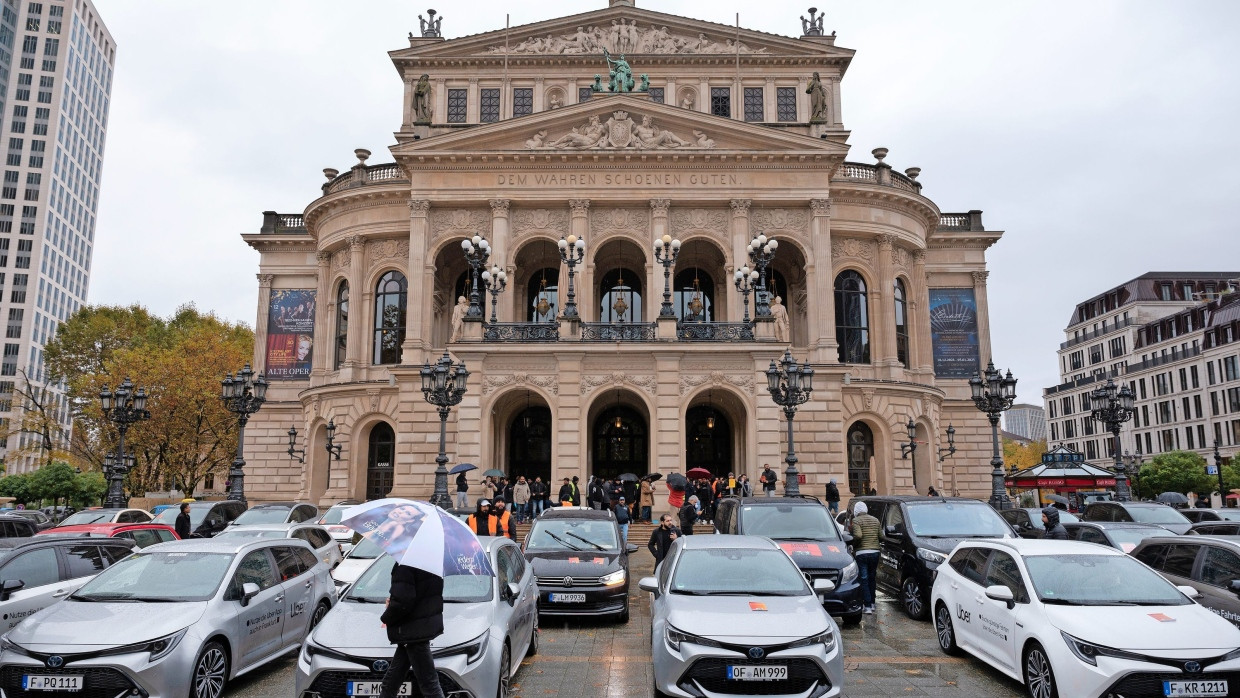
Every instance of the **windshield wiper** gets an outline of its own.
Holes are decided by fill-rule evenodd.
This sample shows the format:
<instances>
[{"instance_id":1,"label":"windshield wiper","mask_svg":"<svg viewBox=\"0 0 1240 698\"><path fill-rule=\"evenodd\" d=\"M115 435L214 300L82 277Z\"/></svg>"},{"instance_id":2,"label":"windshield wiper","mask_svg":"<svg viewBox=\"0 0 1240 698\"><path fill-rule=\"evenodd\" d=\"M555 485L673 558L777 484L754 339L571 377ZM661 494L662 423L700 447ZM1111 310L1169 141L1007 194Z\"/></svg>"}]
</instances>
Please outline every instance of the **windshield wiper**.
<instances>
[{"instance_id":1,"label":"windshield wiper","mask_svg":"<svg viewBox=\"0 0 1240 698\"><path fill-rule=\"evenodd\" d=\"M839 540L828 535L824 535L819 537L793 536L778 536L778 540L793 541L811 541L811 542L823 540Z\"/></svg>"},{"instance_id":2,"label":"windshield wiper","mask_svg":"<svg viewBox=\"0 0 1240 698\"><path fill-rule=\"evenodd\" d=\"M70 596L76 600L89 601L131 601L135 600L132 593L124 592L110 592L104 593L94 594L87 596L76 594Z\"/></svg>"},{"instance_id":3,"label":"windshield wiper","mask_svg":"<svg viewBox=\"0 0 1240 698\"><path fill-rule=\"evenodd\" d=\"M713 594L711 592L690 590L676 589L672 589L670 593L675 594L691 595L702 596L708 596Z\"/></svg>"},{"instance_id":4,"label":"windshield wiper","mask_svg":"<svg viewBox=\"0 0 1240 698\"><path fill-rule=\"evenodd\" d=\"M347 599L355 602L369 604L380 604L384 603L387 599L382 599L363 597L359 597L351 596Z\"/></svg>"},{"instance_id":5,"label":"windshield wiper","mask_svg":"<svg viewBox=\"0 0 1240 698\"><path fill-rule=\"evenodd\" d=\"M603 551L608 549L594 542L584 538L572 532L566 532L566 535L570 536L587 544L592 546L598 550Z\"/></svg>"},{"instance_id":6,"label":"windshield wiper","mask_svg":"<svg viewBox=\"0 0 1240 698\"><path fill-rule=\"evenodd\" d=\"M795 592L763 591L750 591L745 593L753 596L793 596L799 593Z\"/></svg>"},{"instance_id":7,"label":"windshield wiper","mask_svg":"<svg viewBox=\"0 0 1240 698\"><path fill-rule=\"evenodd\" d=\"M547 535L565 547L575 551L582 551L582 549L571 544L564 540L564 539L549 531L546 531Z\"/></svg>"},{"instance_id":8,"label":"windshield wiper","mask_svg":"<svg viewBox=\"0 0 1240 698\"><path fill-rule=\"evenodd\" d=\"M173 603L182 602L183 598L169 597L134 597L128 600L140 602L165 603Z\"/></svg>"}]
</instances>

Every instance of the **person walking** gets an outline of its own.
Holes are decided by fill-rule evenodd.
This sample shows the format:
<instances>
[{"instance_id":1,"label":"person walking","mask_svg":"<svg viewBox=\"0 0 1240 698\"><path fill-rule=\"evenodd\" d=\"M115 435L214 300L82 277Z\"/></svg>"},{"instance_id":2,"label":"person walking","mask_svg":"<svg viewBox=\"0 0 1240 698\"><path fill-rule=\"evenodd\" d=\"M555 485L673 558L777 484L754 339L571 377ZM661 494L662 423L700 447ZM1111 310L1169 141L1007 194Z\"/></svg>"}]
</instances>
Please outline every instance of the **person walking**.
<instances>
[{"instance_id":1,"label":"person walking","mask_svg":"<svg viewBox=\"0 0 1240 698\"><path fill-rule=\"evenodd\" d=\"M740 476L738 483L739 496L744 497L753 497L753 492L752 485L746 473Z\"/></svg>"},{"instance_id":2,"label":"person walking","mask_svg":"<svg viewBox=\"0 0 1240 698\"><path fill-rule=\"evenodd\" d=\"M192 536L192 529L191 518L189 513L190 509L189 503L181 503L179 510L179 514L175 521L175 531L178 537L183 540L188 539Z\"/></svg>"},{"instance_id":3,"label":"person walking","mask_svg":"<svg viewBox=\"0 0 1240 698\"><path fill-rule=\"evenodd\" d=\"M679 510L679 517L680 527L684 535L693 535L693 529L699 515L698 505L700 501L696 495L691 495Z\"/></svg>"},{"instance_id":4,"label":"person walking","mask_svg":"<svg viewBox=\"0 0 1240 698\"><path fill-rule=\"evenodd\" d=\"M492 504L491 512L496 521L496 528L494 535L501 537L506 536L515 541L516 539L515 526L515 522L510 513L506 508L505 500L501 497L495 500Z\"/></svg>"},{"instance_id":5,"label":"person walking","mask_svg":"<svg viewBox=\"0 0 1240 698\"><path fill-rule=\"evenodd\" d=\"M683 532L674 525L674 520L672 514L663 514L660 519L660 523L653 531L647 546L654 557L656 570L668 553L672 544Z\"/></svg>"},{"instance_id":6,"label":"person walking","mask_svg":"<svg viewBox=\"0 0 1240 698\"><path fill-rule=\"evenodd\" d=\"M652 515L652 510L654 503L654 495L652 483L647 479L643 479L640 484L640 490L638 503L639 507L640 519L653 524Z\"/></svg>"},{"instance_id":7,"label":"person walking","mask_svg":"<svg viewBox=\"0 0 1240 698\"><path fill-rule=\"evenodd\" d=\"M1042 520L1045 530L1044 539L1051 540L1067 540L1068 536L1065 527L1061 524L1059 510L1053 506L1047 506L1042 511Z\"/></svg>"},{"instance_id":8,"label":"person walking","mask_svg":"<svg viewBox=\"0 0 1240 698\"><path fill-rule=\"evenodd\" d=\"M580 489L578 476L573 476L571 480L571 492L573 505L578 507L582 506L582 498Z\"/></svg>"},{"instance_id":9,"label":"person walking","mask_svg":"<svg viewBox=\"0 0 1240 698\"><path fill-rule=\"evenodd\" d=\"M669 483L668 487L669 491L667 501L672 515L678 517L680 510L685 503L686 495L686 489L681 489L673 488ZM686 483L686 488L689 486Z\"/></svg>"},{"instance_id":10,"label":"person walking","mask_svg":"<svg viewBox=\"0 0 1240 698\"><path fill-rule=\"evenodd\" d=\"M545 509L548 495L548 488L546 483L543 483L541 476L536 476L534 482L530 484L531 504L531 518L537 517Z\"/></svg>"},{"instance_id":11,"label":"person walking","mask_svg":"<svg viewBox=\"0 0 1240 698\"><path fill-rule=\"evenodd\" d=\"M840 496L836 478L832 477L826 487L826 500L830 511L833 518L838 515Z\"/></svg>"},{"instance_id":12,"label":"person walking","mask_svg":"<svg viewBox=\"0 0 1240 698\"><path fill-rule=\"evenodd\" d=\"M457 508L464 509L468 509L468 484L466 476L466 472L460 472L456 478L456 504Z\"/></svg>"},{"instance_id":13,"label":"person walking","mask_svg":"<svg viewBox=\"0 0 1240 698\"><path fill-rule=\"evenodd\" d=\"M573 505L573 499L574 489L569 478L565 477L557 495L558 502L560 506Z\"/></svg>"},{"instance_id":14,"label":"person walking","mask_svg":"<svg viewBox=\"0 0 1240 698\"><path fill-rule=\"evenodd\" d=\"M614 507L614 511L621 533L621 546L627 545L629 528L632 520L625 498L621 496Z\"/></svg>"},{"instance_id":15,"label":"person walking","mask_svg":"<svg viewBox=\"0 0 1240 698\"><path fill-rule=\"evenodd\" d=\"M855 558L859 568L860 585L863 592L863 614L875 614L876 582L876 575L880 552L879 542L880 526L878 519L868 513L868 507L863 501L855 504L851 530L854 540Z\"/></svg>"},{"instance_id":16,"label":"person walking","mask_svg":"<svg viewBox=\"0 0 1240 698\"><path fill-rule=\"evenodd\" d=\"M496 486L493 477L486 477L482 486L483 498L490 500L494 499L496 491Z\"/></svg>"},{"instance_id":17,"label":"person walking","mask_svg":"<svg viewBox=\"0 0 1240 698\"><path fill-rule=\"evenodd\" d=\"M602 482L599 478L591 478L588 485L587 498L587 502L592 509L599 510L604 509L604 501L606 498L606 493L603 487Z\"/></svg>"},{"instance_id":18,"label":"person walking","mask_svg":"<svg viewBox=\"0 0 1240 698\"><path fill-rule=\"evenodd\" d=\"M382 681L379 698L395 698L399 695L408 675L412 674L413 683L424 698L444 698L429 643L444 632L443 613L443 578L413 567L397 564L392 569L389 597L380 619L389 639L397 647Z\"/></svg>"},{"instance_id":19,"label":"person walking","mask_svg":"<svg viewBox=\"0 0 1240 698\"><path fill-rule=\"evenodd\" d=\"M768 464L764 464L764 469L760 477L762 486L765 496L770 497L774 496L774 494L778 477Z\"/></svg>"},{"instance_id":20,"label":"person walking","mask_svg":"<svg viewBox=\"0 0 1240 698\"><path fill-rule=\"evenodd\" d=\"M516 484L513 488L513 502L518 522L524 521L528 514L531 495L531 488L523 476L519 476Z\"/></svg>"}]
</instances>

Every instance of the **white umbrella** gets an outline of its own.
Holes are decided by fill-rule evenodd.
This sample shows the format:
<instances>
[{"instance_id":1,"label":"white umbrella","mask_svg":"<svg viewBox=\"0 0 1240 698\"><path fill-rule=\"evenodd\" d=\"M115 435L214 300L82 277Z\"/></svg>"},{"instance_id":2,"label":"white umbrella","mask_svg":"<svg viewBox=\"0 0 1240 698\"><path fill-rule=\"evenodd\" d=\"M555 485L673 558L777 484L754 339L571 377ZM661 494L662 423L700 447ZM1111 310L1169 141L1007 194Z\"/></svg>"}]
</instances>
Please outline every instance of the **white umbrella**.
<instances>
[{"instance_id":1,"label":"white umbrella","mask_svg":"<svg viewBox=\"0 0 1240 698\"><path fill-rule=\"evenodd\" d=\"M388 498L369 502L347 509L340 524L350 527L375 543L400 564L418 568L440 577L459 575L494 575L484 549L474 533L460 519L429 503L395 498Z\"/></svg>"}]
</instances>

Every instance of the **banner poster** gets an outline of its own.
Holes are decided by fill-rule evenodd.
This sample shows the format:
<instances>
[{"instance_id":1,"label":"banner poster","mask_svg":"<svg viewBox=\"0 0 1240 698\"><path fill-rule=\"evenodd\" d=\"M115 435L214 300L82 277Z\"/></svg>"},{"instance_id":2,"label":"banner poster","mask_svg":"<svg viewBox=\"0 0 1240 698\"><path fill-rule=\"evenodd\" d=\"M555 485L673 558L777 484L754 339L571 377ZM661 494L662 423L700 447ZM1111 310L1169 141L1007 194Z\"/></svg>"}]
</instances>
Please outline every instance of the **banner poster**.
<instances>
[{"instance_id":1,"label":"banner poster","mask_svg":"<svg viewBox=\"0 0 1240 698\"><path fill-rule=\"evenodd\" d=\"M930 320L935 376L941 378L969 378L980 369L980 358L976 299L972 288L949 289L929 289Z\"/></svg>"},{"instance_id":2,"label":"banner poster","mask_svg":"<svg viewBox=\"0 0 1240 698\"><path fill-rule=\"evenodd\" d=\"M316 291L308 289L271 290L267 328L265 377L269 380L309 380L313 355L316 302Z\"/></svg>"}]
</instances>

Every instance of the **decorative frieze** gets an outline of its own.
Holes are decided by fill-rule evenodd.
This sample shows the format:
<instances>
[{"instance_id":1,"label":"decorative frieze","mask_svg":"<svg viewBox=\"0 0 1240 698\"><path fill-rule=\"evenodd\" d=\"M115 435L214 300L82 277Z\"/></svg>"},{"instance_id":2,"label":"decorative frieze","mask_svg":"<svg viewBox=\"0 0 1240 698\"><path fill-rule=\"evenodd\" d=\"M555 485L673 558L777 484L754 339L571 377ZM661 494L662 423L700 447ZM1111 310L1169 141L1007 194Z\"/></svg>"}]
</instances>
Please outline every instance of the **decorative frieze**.
<instances>
[{"instance_id":1,"label":"decorative frieze","mask_svg":"<svg viewBox=\"0 0 1240 698\"><path fill-rule=\"evenodd\" d=\"M512 46L500 45L492 46L487 51L492 54L565 55L600 54L605 50L615 54L743 54L766 53L766 47L754 49L729 34L717 36L717 41L702 32L695 36L670 32L667 26L637 27L637 19L627 20L612 21L610 26L596 26L578 27L576 31L568 34L539 36L530 37Z\"/></svg>"},{"instance_id":2,"label":"decorative frieze","mask_svg":"<svg viewBox=\"0 0 1240 698\"><path fill-rule=\"evenodd\" d=\"M517 386L532 385L543 389L554 395L558 395L558 379L552 375L533 375L520 372L511 374L487 375L483 381L482 394L487 395L501 388L513 385Z\"/></svg>"},{"instance_id":3,"label":"decorative frieze","mask_svg":"<svg viewBox=\"0 0 1240 698\"><path fill-rule=\"evenodd\" d=\"M832 255L833 259L849 258L867 261L873 261L875 254L875 242L854 238L840 238L832 241Z\"/></svg>"},{"instance_id":4,"label":"decorative frieze","mask_svg":"<svg viewBox=\"0 0 1240 698\"><path fill-rule=\"evenodd\" d=\"M408 239L394 240L393 239L372 242L367 246L369 255L369 269L373 269L378 266L389 263L396 262L403 268L407 262L409 254L409 243Z\"/></svg>"},{"instance_id":5,"label":"decorative frieze","mask_svg":"<svg viewBox=\"0 0 1240 698\"><path fill-rule=\"evenodd\" d=\"M614 389L622 388L627 386L640 388L652 395L656 392L657 381L654 375L628 374L617 371L609 374L603 374L583 376L580 381L580 392L582 397L586 397L600 386L609 386Z\"/></svg>"},{"instance_id":6,"label":"decorative frieze","mask_svg":"<svg viewBox=\"0 0 1240 698\"><path fill-rule=\"evenodd\" d=\"M605 150L628 149L653 149L657 150L683 148L700 149L713 149L716 143L701 131L693 130L693 138L684 138L655 124L651 115L639 115L640 122L636 121L627 111L619 110L612 113L604 124L599 115L591 115L586 122L555 138L549 137L546 129L539 130L525 142L525 148L532 150L547 149L566 150L601 149Z\"/></svg>"},{"instance_id":7,"label":"decorative frieze","mask_svg":"<svg viewBox=\"0 0 1240 698\"><path fill-rule=\"evenodd\" d=\"M806 210L773 209L759 208L751 211L751 229L754 235L765 234L768 238L781 234L806 241L808 237L809 214Z\"/></svg>"},{"instance_id":8,"label":"decorative frieze","mask_svg":"<svg viewBox=\"0 0 1240 698\"><path fill-rule=\"evenodd\" d=\"M671 234L676 237L686 237L690 234L697 232L706 232L720 241L727 248L730 244L728 213L722 209L709 209L698 208L689 210L677 209L672 211L670 217Z\"/></svg>"},{"instance_id":9,"label":"decorative frieze","mask_svg":"<svg viewBox=\"0 0 1240 698\"><path fill-rule=\"evenodd\" d=\"M477 209L456 209L452 210L438 209L431 209L430 214L430 224L432 240L450 236L458 236L471 237L475 235L486 235L491 229L491 216L488 212Z\"/></svg>"},{"instance_id":10,"label":"decorative frieze","mask_svg":"<svg viewBox=\"0 0 1240 698\"><path fill-rule=\"evenodd\" d=\"M684 396L696 387L709 383L716 388L721 388L728 384L738 388L750 395L754 395L754 380L752 374L730 374L719 371L713 371L708 374L694 375L690 374L682 374L680 381L680 395Z\"/></svg>"},{"instance_id":11,"label":"decorative frieze","mask_svg":"<svg viewBox=\"0 0 1240 698\"><path fill-rule=\"evenodd\" d=\"M650 214L648 210L632 208L593 209L590 214L590 233L597 238L608 234L627 233L645 234L650 228Z\"/></svg>"},{"instance_id":12,"label":"decorative frieze","mask_svg":"<svg viewBox=\"0 0 1240 698\"><path fill-rule=\"evenodd\" d=\"M568 213L561 209L518 209L511 215L511 224L512 238L517 239L529 233L534 232L546 233L558 237L566 236L568 229Z\"/></svg>"},{"instance_id":13,"label":"decorative frieze","mask_svg":"<svg viewBox=\"0 0 1240 698\"><path fill-rule=\"evenodd\" d=\"M331 269L333 273L340 273L350 268L350 252L348 248L341 248L332 254L331 265Z\"/></svg>"}]
</instances>

